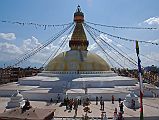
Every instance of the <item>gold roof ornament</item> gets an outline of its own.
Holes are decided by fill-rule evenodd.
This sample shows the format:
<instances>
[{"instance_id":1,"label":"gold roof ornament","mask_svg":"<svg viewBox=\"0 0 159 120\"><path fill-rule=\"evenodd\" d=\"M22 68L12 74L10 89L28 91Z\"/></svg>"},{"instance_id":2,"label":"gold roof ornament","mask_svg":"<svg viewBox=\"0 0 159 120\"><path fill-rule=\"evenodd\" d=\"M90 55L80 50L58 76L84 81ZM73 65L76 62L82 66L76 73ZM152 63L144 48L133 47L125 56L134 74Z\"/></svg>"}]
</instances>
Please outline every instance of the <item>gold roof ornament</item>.
<instances>
[{"instance_id":1,"label":"gold roof ornament","mask_svg":"<svg viewBox=\"0 0 159 120\"><path fill-rule=\"evenodd\" d=\"M74 14L74 21L76 24L75 28L72 35L70 42L69 40L69 45L72 51L73 50L87 50L87 48L89 44L89 41L88 43L87 39L83 26L84 19L84 15L81 11L81 9L79 5L78 6L76 12Z\"/></svg>"}]
</instances>

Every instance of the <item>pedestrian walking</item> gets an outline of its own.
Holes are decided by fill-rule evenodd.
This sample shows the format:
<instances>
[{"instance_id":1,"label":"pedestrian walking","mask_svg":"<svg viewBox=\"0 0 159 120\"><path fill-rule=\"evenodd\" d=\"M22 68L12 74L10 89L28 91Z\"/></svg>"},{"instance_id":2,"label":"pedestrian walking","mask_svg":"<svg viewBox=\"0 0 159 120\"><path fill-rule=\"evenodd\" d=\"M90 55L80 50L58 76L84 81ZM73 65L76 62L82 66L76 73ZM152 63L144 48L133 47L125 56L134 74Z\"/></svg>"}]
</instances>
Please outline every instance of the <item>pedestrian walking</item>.
<instances>
[{"instance_id":1,"label":"pedestrian walking","mask_svg":"<svg viewBox=\"0 0 159 120\"><path fill-rule=\"evenodd\" d=\"M119 105L121 102L121 98L118 99Z\"/></svg>"},{"instance_id":2,"label":"pedestrian walking","mask_svg":"<svg viewBox=\"0 0 159 120\"><path fill-rule=\"evenodd\" d=\"M100 101L102 101L103 97L102 99L102 95L100 98Z\"/></svg>"},{"instance_id":3,"label":"pedestrian walking","mask_svg":"<svg viewBox=\"0 0 159 120\"><path fill-rule=\"evenodd\" d=\"M69 107L71 111L72 109L73 103L73 99L70 99L69 103Z\"/></svg>"},{"instance_id":4,"label":"pedestrian walking","mask_svg":"<svg viewBox=\"0 0 159 120\"><path fill-rule=\"evenodd\" d=\"M101 120L107 120L106 112L102 111L101 116Z\"/></svg>"},{"instance_id":5,"label":"pedestrian walking","mask_svg":"<svg viewBox=\"0 0 159 120\"><path fill-rule=\"evenodd\" d=\"M77 115L78 106L78 102L77 99L74 99L74 104L73 102L74 106L75 113L74 117L78 116Z\"/></svg>"},{"instance_id":6,"label":"pedestrian walking","mask_svg":"<svg viewBox=\"0 0 159 120\"><path fill-rule=\"evenodd\" d=\"M100 110L102 110L102 100L100 100L100 106L101 106Z\"/></svg>"},{"instance_id":7,"label":"pedestrian walking","mask_svg":"<svg viewBox=\"0 0 159 120\"><path fill-rule=\"evenodd\" d=\"M79 99L79 105L82 105L82 101L83 100Z\"/></svg>"},{"instance_id":8,"label":"pedestrian walking","mask_svg":"<svg viewBox=\"0 0 159 120\"><path fill-rule=\"evenodd\" d=\"M78 108L75 108L75 113L74 117L78 116L77 115L77 112Z\"/></svg>"},{"instance_id":9,"label":"pedestrian walking","mask_svg":"<svg viewBox=\"0 0 159 120\"><path fill-rule=\"evenodd\" d=\"M102 102L102 109L104 112L104 99Z\"/></svg>"},{"instance_id":10,"label":"pedestrian walking","mask_svg":"<svg viewBox=\"0 0 159 120\"><path fill-rule=\"evenodd\" d=\"M101 109L100 110L104 111L104 100L101 100L100 103Z\"/></svg>"},{"instance_id":11,"label":"pedestrian walking","mask_svg":"<svg viewBox=\"0 0 159 120\"><path fill-rule=\"evenodd\" d=\"M123 112L123 102L121 102L119 106L120 108L120 112L124 113Z\"/></svg>"},{"instance_id":12,"label":"pedestrian walking","mask_svg":"<svg viewBox=\"0 0 159 120\"><path fill-rule=\"evenodd\" d=\"M60 99L60 95L58 93L57 98L57 103L59 103Z\"/></svg>"},{"instance_id":13,"label":"pedestrian walking","mask_svg":"<svg viewBox=\"0 0 159 120\"><path fill-rule=\"evenodd\" d=\"M135 110L135 101L136 100L132 99L131 104L131 108Z\"/></svg>"},{"instance_id":14,"label":"pedestrian walking","mask_svg":"<svg viewBox=\"0 0 159 120\"><path fill-rule=\"evenodd\" d=\"M74 99L73 103L74 107L74 109L78 108L78 103L77 99Z\"/></svg>"},{"instance_id":15,"label":"pedestrian walking","mask_svg":"<svg viewBox=\"0 0 159 120\"><path fill-rule=\"evenodd\" d=\"M81 100L77 99L78 105L80 105L80 101Z\"/></svg>"},{"instance_id":16,"label":"pedestrian walking","mask_svg":"<svg viewBox=\"0 0 159 120\"><path fill-rule=\"evenodd\" d=\"M102 111L101 116L101 120L103 120L104 116L104 113Z\"/></svg>"},{"instance_id":17,"label":"pedestrian walking","mask_svg":"<svg viewBox=\"0 0 159 120\"><path fill-rule=\"evenodd\" d=\"M117 120L118 116L117 113L117 108L115 108L113 120Z\"/></svg>"},{"instance_id":18,"label":"pedestrian walking","mask_svg":"<svg viewBox=\"0 0 159 120\"><path fill-rule=\"evenodd\" d=\"M51 104L53 101L51 97L50 102Z\"/></svg>"},{"instance_id":19,"label":"pedestrian walking","mask_svg":"<svg viewBox=\"0 0 159 120\"><path fill-rule=\"evenodd\" d=\"M96 96L96 105L98 105L98 96Z\"/></svg>"},{"instance_id":20,"label":"pedestrian walking","mask_svg":"<svg viewBox=\"0 0 159 120\"><path fill-rule=\"evenodd\" d=\"M120 112L119 111L117 120L124 120L123 115L122 114L124 113Z\"/></svg>"},{"instance_id":21,"label":"pedestrian walking","mask_svg":"<svg viewBox=\"0 0 159 120\"><path fill-rule=\"evenodd\" d=\"M69 100L67 96L66 101L66 111L69 107Z\"/></svg>"},{"instance_id":22,"label":"pedestrian walking","mask_svg":"<svg viewBox=\"0 0 159 120\"><path fill-rule=\"evenodd\" d=\"M102 97L101 95L100 99L100 103L101 109L99 110L102 110L102 100L103 102Z\"/></svg>"},{"instance_id":23,"label":"pedestrian walking","mask_svg":"<svg viewBox=\"0 0 159 120\"><path fill-rule=\"evenodd\" d=\"M114 104L114 99L115 99L113 94L112 97L112 104Z\"/></svg>"}]
</instances>

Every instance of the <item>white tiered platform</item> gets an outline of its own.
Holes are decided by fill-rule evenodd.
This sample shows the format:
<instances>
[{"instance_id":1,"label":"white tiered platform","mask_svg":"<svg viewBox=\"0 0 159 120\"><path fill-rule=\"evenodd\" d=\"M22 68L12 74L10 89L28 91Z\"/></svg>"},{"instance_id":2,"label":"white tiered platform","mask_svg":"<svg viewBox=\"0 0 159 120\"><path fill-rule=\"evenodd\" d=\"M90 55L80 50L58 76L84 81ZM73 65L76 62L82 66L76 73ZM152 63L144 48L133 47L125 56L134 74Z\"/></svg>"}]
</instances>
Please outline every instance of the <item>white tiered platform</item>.
<instances>
[{"instance_id":1,"label":"white tiered platform","mask_svg":"<svg viewBox=\"0 0 159 120\"><path fill-rule=\"evenodd\" d=\"M91 72L87 71L82 72L72 71L62 72L64 71L59 71L53 72L45 71L41 73L40 72L37 76L22 78L20 78L18 83L14 83L5 85L0 87L0 96L10 96L17 92L15 90L19 90L25 99L34 100L50 100L51 98L56 101L57 97L57 94L59 94L61 98L65 97L66 95L71 98L81 97L81 98L86 96L90 98L91 100L95 100L96 95L97 96L103 96L104 101L105 100L111 100L111 96L114 95L116 100L120 97L121 99L125 99L126 95L133 91L139 96L139 87L136 79L128 77L125 77L119 76L115 73L111 71L95 71ZM144 95L152 97L153 95L149 90L145 89L144 90ZM159 93L159 92L156 88L156 93ZM87 93L85 93L86 88L87 89Z\"/></svg>"}]
</instances>

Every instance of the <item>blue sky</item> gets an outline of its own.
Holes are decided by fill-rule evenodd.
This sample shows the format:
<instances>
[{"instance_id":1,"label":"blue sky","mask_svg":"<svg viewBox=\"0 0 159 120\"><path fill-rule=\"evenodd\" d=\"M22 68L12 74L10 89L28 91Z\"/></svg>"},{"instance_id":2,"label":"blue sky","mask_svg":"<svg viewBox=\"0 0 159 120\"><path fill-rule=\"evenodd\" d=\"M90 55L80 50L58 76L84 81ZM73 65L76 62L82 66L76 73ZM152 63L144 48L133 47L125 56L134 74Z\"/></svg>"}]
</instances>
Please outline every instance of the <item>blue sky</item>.
<instances>
[{"instance_id":1,"label":"blue sky","mask_svg":"<svg viewBox=\"0 0 159 120\"><path fill-rule=\"evenodd\" d=\"M75 11L78 4L80 5L82 10L84 13L86 21L103 24L121 26L126 26L149 27L155 27L159 28L159 0L24 0L26 1L18 0L0 0L0 20L16 21L23 22L32 22L42 24L58 24L69 23L73 21L73 14ZM14 24L0 22L0 59L0 66L3 67L3 64L10 65L15 58L29 50L45 42L51 36L59 30L64 28L63 27L53 28L48 28L45 30L40 27L36 29L34 26L30 26L26 25L22 26ZM158 42L159 44L159 30L155 30L151 31L147 30L125 30L106 28L91 25L94 27L103 31L109 33L123 37L147 41ZM54 48L58 47L58 43L62 40L60 39L54 43L46 48L41 52L33 57L26 64L32 66L41 65L46 59L50 55ZM159 60L159 46L148 44L140 44L140 49L141 53L147 57L157 60ZM116 41L120 47L130 56L134 59L136 59L135 55L134 42L127 42L109 37L110 36L104 36L117 44ZM105 59L106 59L103 54L100 50L94 43L90 36L87 37L90 42L90 46L92 53L94 51ZM143 66L151 65L153 64L159 66L159 62L149 59L145 58L141 56ZM124 48L123 46L130 48L130 50ZM109 52L115 58L116 56ZM24 63L22 65L27 65Z\"/></svg>"}]
</instances>

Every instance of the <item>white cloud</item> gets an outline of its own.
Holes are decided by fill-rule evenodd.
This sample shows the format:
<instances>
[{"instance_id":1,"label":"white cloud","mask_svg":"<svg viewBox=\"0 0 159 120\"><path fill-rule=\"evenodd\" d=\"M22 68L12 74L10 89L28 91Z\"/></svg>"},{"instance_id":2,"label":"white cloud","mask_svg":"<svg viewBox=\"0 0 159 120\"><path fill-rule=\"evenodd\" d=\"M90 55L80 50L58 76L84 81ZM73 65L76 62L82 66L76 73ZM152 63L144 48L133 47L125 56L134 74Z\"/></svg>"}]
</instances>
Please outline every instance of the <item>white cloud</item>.
<instances>
[{"instance_id":1,"label":"white cloud","mask_svg":"<svg viewBox=\"0 0 159 120\"><path fill-rule=\"evenodd\" d=\"M67 48L68 44L68 42L71 38L71 35L65 36L67 35L64 36L60 39L56 45L54 45L54 43L51 44L46 47L41 51L30 59L31 62L34 63L39 63L43 64L50 56L51 54L54 55L55 51L58 49L61 44L63 40L67 41L67 42L66 46L64 46L59 50L60 52L68 50L68 46ZM56 55L57 55L60 53L58 52ZM52 59L53 55L52 57L49 59Z\"/></svg>"},{"instance_id":2,"label":"white cloud","mask_svg":"<svg viewBox=\"0 0 159 120\"><path fill-rule=\"evenodd\" d=\"M106 42L109 44L112 43L112 40L107 37L107 35L101 34L96 38L96 40L100 45L102 44L100 44L102 40L99 39L101 38ZM94 42L94 43L88 46L88 50L92 51L96 51L97 49L101 49L98 45L98 44Z\"/></svg>"},{"instance_id":3,"label":"white cloud","mask_svg":"<svg viewBox=\"0 0 159 120\"><path fill-rule=\"evenodd\" d=\"M16 37L14 33L0 33L0 38L3 39L8 40L12 40L16 39Z\"/></svg>"},{"instance_id":4,"label":"white cloud","mask_svg":"<svg viewBox=\"0 0 159 120\"><path fill-rule=\"evenodd\" d=\"M32 37L23 41L23 44L21 48L25 51L32 50L32 49L41 45L42 45L38 40L38 39L33 36Z\"/></svg>"},{"instance_id":5,"label":"white cloud","mask_svg":"<svg viewBox=\"0 0 159 120\"><path fill-rule=\"evenodd\" d=\"M14 53L12 54L16 53L20 54L21 52L21 51L16 45L9 43L4 42L6 43L0 43L0 51L3 53Z\"/></svg>"},{"instance_id":6,"label":"white cloud","mask_svg":"<svg viewBox=\"0 0 159 120\"><path fill-rule=\"evenodd\" d=\"M142 57L141 62L143 66L148 66L155 65L159 66L158 62L159 64L159 53L157 52L152 52L143 56L141 54L141 59ZM146 57L145 58L145 56L146 56Z\"/></svg>"},{"instance_id":7,"label":"white cloud","mask_svg":"<svg viewBox=\"0 0 159 120\"><path fill-rule=\"evenodd\" d=\"M124 47L120 44L115 45L118 47Z\"/></svg>"},{"instance_id":8,"label":"white cloud","mask_svg":"<svg viewBox=\"0 0 159 120\"><path fill-rule=\"evenodd\" d=\"M0 56L0 61L12 61L28 52L31 52L33 48L35 48L41 46L42 44L36 37L32 36L33 37L23 40L23 42L21 46L18 46L14 44L8 43L0 43L0 52L1 50L0 54L1 58ZM28 58L29 62L30 62L34 64L35 63L41 63L43 64L52 53L56 51L61 44L63 40L66 40L67 42L66 46L63 47L63 50L66 50L66 47L67 45L68 47L68 41L70 40L71 36L72 35L67 36L69 37L65 36L60 39L59 39L58 43L55 44L55 42L52 43L47 46L37 53L38 54L33 55L29 60ZM61 52L62 48L61 50L60 48L60 52Z\"/></svg>"},{"instance_id":9,"label":"white cloud","mask_svg":"<svg viewBox=\"0 0 159 120\"><path fill-rule=\"evenodd\" d=\"M150 25L159 25L159 17L154 17L150 18L144 21L144 23L146 23Z\"/></svg>"},{"instance_id":10,"label":"white cloud","mask_svg":"<svg viewBox=\"0 0 159 120\"><path fill-rule=\"evenodd\" d=\"M50 56L51 52L53 52L53 51L56 47L57 49L58 43L55 47L54 43L52 43L50 44L44 48L36 54L32 56L29 60L31 63L41 63L43 64L46 59ZM25 40L23 42L22 46L20 48L23 53L23 54L29 51L31 51L35 48L39 48L37 47L42 46L43 43L39 42L39 41L36 37L32 36L32 37Z\"/></svg>"},{"instance_id":11,"label":"white cloud","mask_svg":"<svg viewBox=\"0 0 159 120\"><path fill-rule=\"evenodd\" d=\"M0 56L0 61L5 61L3 62L10 61L11 61L11 60L16 58L17 57L21 54L22 54L22 50L21 52L20 48L13 44L9 43L5 43L7 42L3 43L0 43L0 52L1 50L0 54L1 58Z\"/></svg>"}]
</instances>

